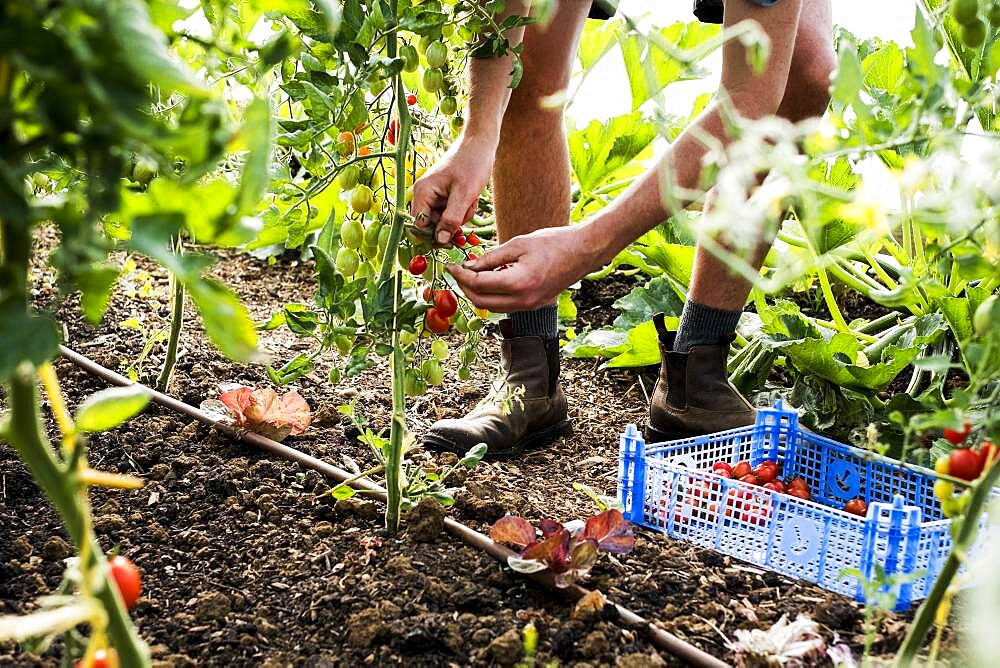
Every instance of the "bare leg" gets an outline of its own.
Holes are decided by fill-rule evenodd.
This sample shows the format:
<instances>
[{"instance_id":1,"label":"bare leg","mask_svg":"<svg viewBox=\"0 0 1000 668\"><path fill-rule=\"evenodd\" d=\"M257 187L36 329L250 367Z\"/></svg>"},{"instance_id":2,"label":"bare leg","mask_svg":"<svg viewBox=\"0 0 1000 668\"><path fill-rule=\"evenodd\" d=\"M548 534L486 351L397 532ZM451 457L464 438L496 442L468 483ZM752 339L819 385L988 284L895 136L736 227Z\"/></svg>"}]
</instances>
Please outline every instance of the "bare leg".
<instances>
[{"instance_id":1,"label":"bare leg","mask_svg":"<svg viewBox=\"0 0 1000 668\"><path fill-rule=\"evenodd\" d=\"M570 165L561 109L541 109L544 98L565 89L569 81L579 39L591 3L579 0L562 0L548 27L532 26L525 31L523 53L524 75L518 87L513 90L503 121L493 174L493 190L498 234L501 242L543 228L568 225L570 208Z\"/></svg>"},{"instance_id":2,"label":"bare leg","mask_svg":"<svg viewBox=\"0 0 1000 668\"><path fill-rule=\"evenodd\" d=\"M832 14L830 0L817 0L803 4L787 83L776 115L795 122L823 114L828 103L828 90L831 71L836 63L832 45ZM724 262L700 246L696 252L689 289L688 299L716 309L734 311L743 309L751 285L732 271ZM760 250L753 260L754 267L759 268L769 248L769 241L762 241ZM714 188L706 197L706 210L712 207L716 194Z\"/></svg>"}]
</instances>

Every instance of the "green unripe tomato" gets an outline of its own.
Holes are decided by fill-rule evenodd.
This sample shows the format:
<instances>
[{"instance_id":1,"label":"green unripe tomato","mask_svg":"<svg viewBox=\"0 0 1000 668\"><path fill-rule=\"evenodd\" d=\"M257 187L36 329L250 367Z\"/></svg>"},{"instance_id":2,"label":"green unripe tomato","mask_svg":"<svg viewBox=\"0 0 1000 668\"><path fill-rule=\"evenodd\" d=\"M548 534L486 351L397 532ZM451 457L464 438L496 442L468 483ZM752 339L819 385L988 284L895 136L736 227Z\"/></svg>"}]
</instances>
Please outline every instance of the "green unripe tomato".
<instances>
[{"instance_id":1,"label":"green unripe tomato","mask_svg":"<svg viewBox=\"0 0 1000 668\"><path fill-rule=\"evenodd\" d=\"M381 227L378 237L377 241L377 245L380 251L384 253L386 249L389 239L391 232L391 228L386 225Z\"/></svg>"},{"instance_id":2,"label":"green unripe tomato","mask_svg":"<svg viewBox=\"0 0 1000 668\"><path fill-rule=\"evenodd\" d=\"M418 69L419 61L419 57L416 48L411 45L407 44L400 47L399 52L400 57L402 57L404 61L403 69L407 72L414 72Z\"/></svg>"},{"instance_id":3,"label":"green unripe tomato","mask_svg":"<svg viewBox=\"0 0 1000 668\"><path fill-rule=\"evenodd\" d=\"M455 30L454 24L447 23L441 26L442 34L445 38L450 38L454 34ZM456 4L453 2L447 2L444 4Z\"/></svg>"},{"instance_id":4,"label":"green unripe tomato","mask_svg":"<svg viewBox=\"0 0 1000 668\"><path fill-rule=\"evenodd\" d=\"M354 343L352 339L346 335L341 334L334 337L334 343L339 353L345 356L350 353Z\"/></svg>"},{"instance_id":5,"label":"green unripe tomato","mask_svg":"<svg viewBox=\"0 0 1000 668\"><path fill-rule=\"evenodd\" d=\"M427 383L421 376L417 374L415 370L409 369L406 373L404 384L404 391L407 396L419 396L425 394L427 390Z\"/></svg>"},{"instance_id":6,"label":"green unripe tomato","mask_svg":"<svg viewBox=\"0 0 1000 668\"><path fill-rule=\"evenodd\" d=\"M373 202L373 191L368 185L358 185L353 190L350 197L350 203L353 210L358 213L366 213L372 208Z\"/></svg>"},{"instance_id":7,"label":"green unripe tomato","mask_svg":"<svg viewBox=\"0 0 1000 668\"><path fill-rule=\"evenodd\" d=\"M453 324L456 330L460 333L464 334L468 334L469 330L468 325L468 321L464 313L459 312L455 318Z\"/></svg>"},{"instance_id":8,"label":"green unripe tomato","mask_svg":"<svg viewBox=\"0 0 1000 668\"><path fill-rule=\"evenodd\" d=\"M461 350L460 356L460 363L463 365L470 365L475 361L476 357L476 352L474 348L466 347Z\"/></svg>"},{"instance_id":9,"label":"green unripe tomato","mask_svg":"<svg viewBox=\"0 0 1000 668\"><path fill-rule=\"evenodd\" d=\"M34 172L31 178L32 190L48 190L51 180L45 172Z\"/></svg>"},{"instance_id":10,"label":"green unripe tomato","mask_svg":"<svg viewBox=\"0 0 1000 668\"><path fill-rule=\"evenodd\" d=\"M1000 2L995 2L989 9L987 13L988 20L990 24L994 27L1000 27Z\"/></svg>"},{"instance_id":11,"label":"green unripe tomato","mask_svg":"<svg viewBox=\"0 0 1000 668\"><path fill-rule=\"evenodd\" d=\"M359 178L359 182L366 185L371 183L372 179L374 175L374 167L373 167L366 163L365 163L360 167Z\"/></svg>"},{"instance_id":12,"label":"green unripe tomato","mask_svg":"<svg viewBox=\"0 0 1000 668\"><path fill-rule=\"evenodd\" d=\"M444 79L442 70L435 68L428 68L423 72L422 83L424 89L431 93L436 93L443 88Z\"/></svg>"},{"instance_id":13,"label":"green unripe tomato","mask_svg":"<svg viewBox=\"0 0 1000 668\"><path fill-rule=\"evenodd\" d=\"M400 343L404 346L409 346L416 342L419 337L417 333L406 330L401 330L399 336Z\"/></svg>"},{"instance_id":14,"label":"green unripe tomato","mask_svg":"<svg viewBox=\"0 0 1000 668\"><path fill-rule=\"evenodd\" d=\"M363 261L360 265L355 275L355 279L362 279L366 280L372 278L374 275L374 271L372 266L369 262Z\"/></svg>"},{"instance_id":15,"label":"green unripe tomato","mask_svg":"<svg viewBox=\"0 0 1000 668\"><path fill-rule=\"evenodd\" d=\"M999 318L1000 314L1000 304L998 304L998 298L995 294L990 296L979 305L974 314L973 320L974 330L977 335L983 337L1000 326Z\"/></svg>"},{"instance_id":16,"label":"green unripe tomato","mask_svg":"<svg viewBox=\"0 0 1000 668\"><path fill-rule=\"evenodd\" d=\"M360 258L357 251L351 248L340 248L337 254L336 261L336 267L344 276L353 276L360 266Z\"/></svg>"},{"instance_id":17,"label":"green unripe tomato","mask_svg":"<svg viewBox=\"0 0 1000 668\"><path fill-rule=\"evenodd\" d=\"M363 257L370 260L376 258L378 254L378 249L377 245L371 245L364 243L361 248L361 253Z\"/></svg>"},{"instance_id":18,"label":"green unripe tomato","mask_svg":"<svg viewBox=\"0 0 1000 668\"><path fill-rule=\"evenodd\" d=\"M364 233L364 245L369 246L377 246L379 235L383 226L380 222L376 220L369 224Z\"/></svg>"},{"instance_id":19,"label":"green unripe tomato","mask_svg":"<svg viewBox=\"0 0 1000 668\"><path fill-rule=\"evenodd\" d=\"M141 157L137 159L132 171L132 180L143 186L148 185L153 178L157 175L157 165L154 161Z\"/></svg>"},{"instance_id":20,"label":"green unripe tomato","mask_svg":"<svg viewBox=\"0 0 1000 668\"><path fill-rule=\"evenodd\" d=\"M446 64L448 56L448 48L442 41L435 41L428 46L425 53L426 60L430 68L441 68Z\"/></svg>"},{"instance_id":21,"label":"green unripe tomato","mask_svg":"<svg viewBox=\"0 0 1000 668\"><path fill-rule=\"evenodd\" d=\"M444 379L444 370L438 359L426 359L421 366L421 372L423 377L431 387L441 385Z\"/></svg>"},{"instance_id":22,"label":"green unripe tomato","mask_svg":"<svg viewBox=\"0 0 1000 668\"><path fill-rule=\"evenodd\" d=\"M338 182L342 190L349 190L355 187L359 182L361 171L360 167L356 164L351 164L344 168L338 175Z\"/></svg>"},{"instance_id":23,"label":"green unripe tomato","mask_svg":"<svg viewBox=\"0 0 1000 668\"><path fill-rule=\"evenodd\" d=\"M981 21L977 20L971 23L963 25L961 29L961 37L966 46L973 48L981 46L986 38L987 30L986 25Z\"/></svg>"},{"instance_id":24,"label":"green unripe tomato","mask_svg":"<svg viewBox=\"0 0 1000 668\"><path fill-rule=\"evenodd\" d=\"M464 125L464 119L461 115L457 115L452 117L450 121L450 126L452 133L456 136L461 133L462 129Z\"/></svg>"},{"instance_id":25,"label":"green unripe tomato","mask_svg":"<svg viewBox=\"0 0 1000 668\"><path fill-rule=\"evenodd\" d=\"M972 24L978 20L978 0L952 0L950 7L950 11L957 22L964 26Z\"/></svg>"},{"instance_id":26,"label":"green unripe tomato","mask_svg":"<svg viewBox=\"0 0 1000 668\"><path fill-rule=\"evenodd\" d=\"M457 109L457 99L453 96L446 96L441 100L440 107L440 112L446 116L450 116L456 113Z\"/></svg>"},{"instance_id":27,"label":"green unripe tomato","mask_svg":"<svg viewBox=\"0 0 1000 668\"><path fill-rule=\"evenodd\" d=\"M357 249L362 246L364 237L364 230L360 222L355 219L347 219L343 224L341 228L341 242L344 247L350 249Z\"/></svg>"},{"instance_id":28,"label":"green unripe tomato","mask_svg":"<svg viewBox=\"0 0 1000 668\"><path fill-rule=\"evenodd\" d=\"M448 356L449 352L447 342L443 339L435 339L431 346L431 353L439 360L445 360Z\"/></svg>"},{"instance_id":29,"label":"green unripe tomato","mask_svg":"<svg viewBox=\"0 0 1000 668\"><path fill-rule=\"evenodd\" d=\"M400 245L397 251L397 258L401 267L408 270L409 264L413 256L413 251L411 247L406 245Z\"/></svg>"},{"instance_id":30,"label":"green unripe tomato","mask_svg":"<svg viewBox=\"0 0 1000 668\"><path fill-rule=\"evenodd\" d=\"M474 317L468 321L468 327L471 332L481 331L485 325L485 321L478 317Z\"/></svg>"},{"instance_id":31,"label":"green unripe tomato","mask_svg":"<svg viewBox=\"0 0 1000 668\"><path fill-rule=\"evenodd\" d=\"M460 380L468 380L471 376L471 369L467 366L461 366L458 370L457 375Z\"/></svg>"}]
</instances>

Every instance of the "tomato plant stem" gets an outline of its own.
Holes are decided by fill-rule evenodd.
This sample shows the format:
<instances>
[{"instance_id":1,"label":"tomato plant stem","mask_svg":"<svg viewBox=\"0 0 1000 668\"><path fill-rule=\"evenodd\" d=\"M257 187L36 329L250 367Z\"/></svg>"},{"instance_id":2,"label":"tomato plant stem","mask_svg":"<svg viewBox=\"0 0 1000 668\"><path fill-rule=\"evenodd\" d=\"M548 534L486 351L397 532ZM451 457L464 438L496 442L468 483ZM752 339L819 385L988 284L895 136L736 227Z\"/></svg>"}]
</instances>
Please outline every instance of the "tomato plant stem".
<instances>
[{"instance_id":1,"label":"tomato plant stem","mask_svg":"<svg viewBox=\"0 0 1000 668\"><path fill-rule=\"evenodd\" d=\"M944 605L946 596L956 575L975 539L978 529L978 521L994 485L1000 477L1000 467L996 463L972 486L967 508L962 517L952 521L960 523L957 532L953 532L954 540L952 549L929 595L918 609L912 625L897 654L896 666L908 666L913 663L927 635L934 624L939 606Z\"/></svg>"},{"instance_id":2,"label":"tomato plant stem","mask_svg":"<svg viewBox=\"0 0 1000 668\"><path fill-rule=\"evenodd\" d=\"M171 274L171 318L169 335L164 362L156 383L156 390L166 392L176 361L178 344L183 325L183 311L185 291L183 284L177 277ZM181 240L177 237L174 250L178 254L182 254L183 250Z\"/></svg>"}]
</instances>

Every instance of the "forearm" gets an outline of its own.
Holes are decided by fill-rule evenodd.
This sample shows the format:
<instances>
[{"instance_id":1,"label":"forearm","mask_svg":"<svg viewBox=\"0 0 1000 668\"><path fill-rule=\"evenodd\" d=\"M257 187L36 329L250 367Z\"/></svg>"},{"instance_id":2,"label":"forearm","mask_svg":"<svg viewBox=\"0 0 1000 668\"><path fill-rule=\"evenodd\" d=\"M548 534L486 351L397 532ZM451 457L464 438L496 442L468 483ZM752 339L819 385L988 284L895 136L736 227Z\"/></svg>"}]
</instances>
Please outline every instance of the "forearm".
<instances>
[{"instance_id":1,"label":"forearm","mask_svg":"<svg viewBox=\"0 0 1000 668\"><path fill-rule=\"evenodd\" d=\"M515 56L510 53L500 57L487 57L471 58L469 68L469 98L464 133L498 140L502 119L510 97L511 76ZM513 15L526 16L530 8L530 0L509 0L503 13L494 17L495 23L499 25L507 17ZM511 48L521 44L524 32L524 27L518 27L503 33Z\"/></svg>"}]
</instances>

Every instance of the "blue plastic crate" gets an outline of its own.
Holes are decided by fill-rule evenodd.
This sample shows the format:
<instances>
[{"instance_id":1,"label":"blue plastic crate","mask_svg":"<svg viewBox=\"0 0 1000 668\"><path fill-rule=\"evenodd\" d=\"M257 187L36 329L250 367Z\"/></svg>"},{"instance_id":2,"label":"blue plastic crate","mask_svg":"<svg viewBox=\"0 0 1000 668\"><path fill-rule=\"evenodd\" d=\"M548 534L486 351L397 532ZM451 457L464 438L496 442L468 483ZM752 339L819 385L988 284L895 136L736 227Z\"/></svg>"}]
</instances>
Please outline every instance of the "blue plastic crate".
<instances>
[{"instance_id":1,"label":"blue plastic crate","mask_svg":"<svg viewBox=\"0 0 1000 668\"><path fill-rule=\"evenodd\" d=\"M877 563L883 567L887 581L898 580L897 611L926 596L951 549L950 520L944 517L933 491L935 478L932 471L907 469L871 457L867 452L818 435L800 426L796 412L785 410L779 401L773 409L759 409L755 425L698 437L647 445L635 425L629 425L620 440L618 496L628 520L737 558L775 572L808 581L829 590L864 600L861 582L843 571L856 568L867 580L875 577ZM808 482L812 498L808 501L713 474L710 466L720 460L733 465L744 459L754 466L765 460L777 460L784 480L800 477ZM866 518L841 511L844 502L858 496L870 504Z\"/></svg>"}]
</instances>

